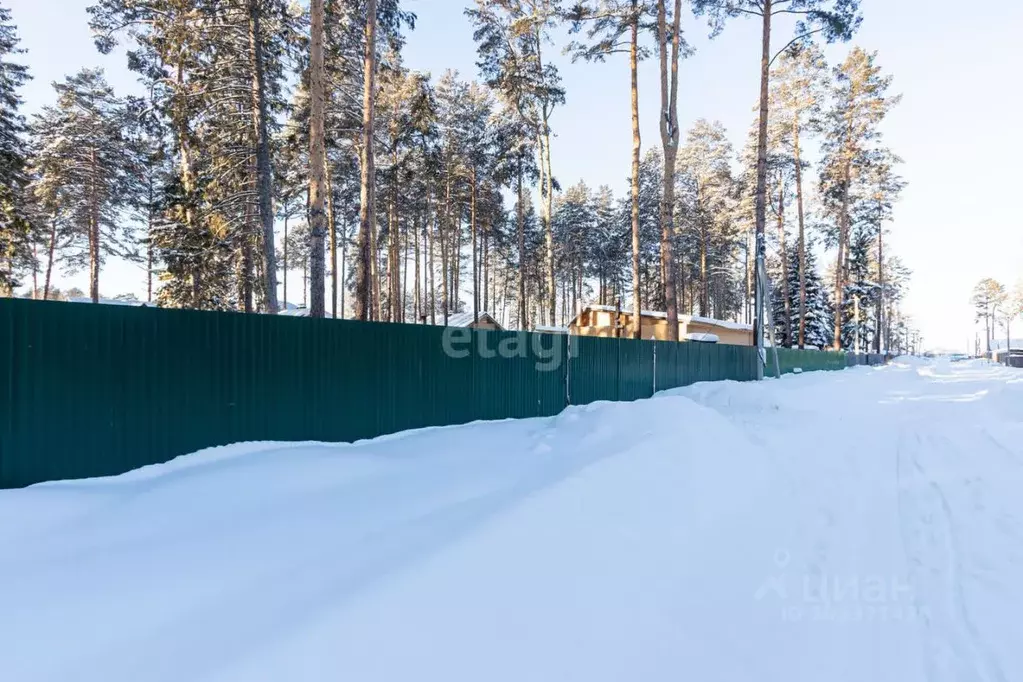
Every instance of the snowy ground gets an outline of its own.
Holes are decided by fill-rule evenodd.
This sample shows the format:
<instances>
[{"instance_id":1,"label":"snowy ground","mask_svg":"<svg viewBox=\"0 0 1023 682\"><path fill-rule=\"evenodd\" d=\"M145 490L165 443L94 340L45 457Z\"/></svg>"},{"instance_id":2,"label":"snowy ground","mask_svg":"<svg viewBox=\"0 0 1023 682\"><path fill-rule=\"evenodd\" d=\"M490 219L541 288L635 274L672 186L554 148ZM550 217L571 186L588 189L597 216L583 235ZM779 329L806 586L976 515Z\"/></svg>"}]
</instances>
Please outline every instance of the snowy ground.
<instances>
[{"instance_id":1,"label":"snowy ground","mask_svg":"<svg viewBox=\"0 0 1023 682\"><path fill-rule=\"evenodd\" d=\"M1023 372L973 364L916 364L795 376L754 384L706 383L636 403L573 408L558 417L428 430L352 445L259 445L217 449L115 478L0 492L0 680L93 682L420 681L468 682L609 681L1023 681L1019 617L1023 606Z\"/></svg>"}]
</instances>

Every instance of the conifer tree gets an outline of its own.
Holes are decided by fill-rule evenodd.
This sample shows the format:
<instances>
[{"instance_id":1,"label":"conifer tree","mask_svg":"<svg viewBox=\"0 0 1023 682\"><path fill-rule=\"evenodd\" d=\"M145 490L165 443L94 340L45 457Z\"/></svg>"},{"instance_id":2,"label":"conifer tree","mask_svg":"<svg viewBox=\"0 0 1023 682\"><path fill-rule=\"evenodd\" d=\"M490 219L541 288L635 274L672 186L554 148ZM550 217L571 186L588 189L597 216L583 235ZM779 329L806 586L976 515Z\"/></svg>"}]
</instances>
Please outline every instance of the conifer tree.
<instances>
[{"instance_id":1,"label":"conifer tree","mask_svg":"<svg viewBox=\"0 0 1023 682\"><path fill-rule=\"evenodd\" d=\"M640 289L640 199L639 176L642 143L640 129L639 106L638 62L649 56L649 50L640 44L640 30L656 13L656 3L648 0L592 0L588 2L579 2L570 9L567 15L573 33L581 31L586 25L588 43L574 42L566 49L573 54L573 59L583 58L589 61L604 61L613 53L628 53L630 66L630 92L632 127L632 171L630 180L631 200L632 275L633 291ZM633 301L634 337L639 335L640 302L637 296Z\"/></svg>"},{"instance_id":2,"label":"conifer tree","mask_svg":"<svg viewBox=\"0 0 1023 682\"><path fill-rule=\"evenodd\" d=\"M103 260L109 255L137 258L135 239L131 225L124 220L122 210L130 206L132 197L139 193L138 173L142 164L127 135L133 124L126 104L115 96L100 70L86 69L54 86L58 97L56 106L44 109L37 126L40 147L35 163L39 179L38 189L54 222L66 220L63 232L68 241L62 246L69 251L65 256L72 270L87 267L89 271L90 296L95 303L99 301L99 274Z\"/></svg>"},{"instance_id":3,"label":"conifer tree","mask_svg":"<svg viewBox=\"0 0 1023 682\"><path fill-rule=\"evenodd\" d=\"M727 257L732 239L730 215L735 186L731 170L733 150L725 129L719 122L712 123L700 118L688 133L686 143L679 152L680 171L687 189L683 225L692 238L686 244L695 244L697 252L691 260L696 266L699 285L699 298L694 308L701 316L711 316L712 279L727 265Z\"/></svg>"},{"instance_id":4,"label":"conifer tree","mask_svg":"<svg viewBox=\"0 0 1023 682\"><path fill-rule=\"evenodd\" d=\"M888 93L893 78L883 75L876 61L876 53L869 53L856 46L842 64L836 67L831 106L823 121L823 157L820 169L820 181L825 213L832 221L832 241L837 247L834 294L837 301L841 298L846 285L848 252L856 205L863 193L858 191L862 175L881 146L882 138L879 127L885 116L901 99ZM842 343L841 320L836 316L835 342L838 349Z\"/></svg>"},{"instance_id":5,"label":"conifer tree","mask_svg":"<svg viewBox=\"0 0 1023 682\"><path fill-rule=\"evenodd\" d=\"M799 317L800 325L792 327L792 331L783 326L775 325L775 341L779 346L791 347L799 342L792 334L798 329L803 329L804 344L821 350L832 345L833 323L833 310L827 290L816 264L816 256L813 249L806 249L804 255L800 257L798 244L792 244L786 253L786 257L789 261L788 274L790 281L788 286L790 307ZM776 319L781 316L785 307L782 298L776 295L773 301L773 315ZM806 265L802 278L805 284L805 297L802 296L798 284L800 277L798 265L801 260ZM805 311L800 313L798 303L801 299L806 301ZM778 281L774 287L776 294L783 289Z\"/></svg>"},{"instance_id":6,"label":"conifer tree","mask_svg":"<svg viewBox=\"0 0 1023 682\"><path fill-rule=\"evenodd\" d=\"M746 15L759 16L762 21L758 142L755 206L756 261L762 269L766 251L765 234L767 199L767 175L770 67L776 56L785 50L820 33L829 43L838 40L848 41L860 25L859 0L693 0L694 12L709 15L713 33L719 32L727 19ZM772 19L779 15L793 15L799 18L795 28L795 37L780 51L772 54ZM755 326L756 346L762 347L763 321L760 317L763 304L762 293L758 285Z\"/></svg>"},{"instance_id":7,"label":"conifer tree","mask_svg":"<svg viewBox=\"0 0 1023 682\"><path fill-rule=\"evenodd\" d=\"M26 185L28 180L25 169L27 152L24 139L26 127L25 120L20 111L22 100L19 89L30 77L26 66L17 62L17 55L25 51L18 46L20 41L10 11L0 6L0 292L10 295L18 284L17 275L33 257L30 246L31 230L30 216L26 210L28 195Z\"/></svg>"},{"instance_id":8,"label":"conifer tree","mask_svg":"<svg viewBox=\"0 0 1023 682\"><path fill-rule=\"evenodd\" d=\"M791 145L791 160L794 177L798 226L797 241L800 257L797 264L799 277L797 282L800 294L797 306L792 307L799 322L798 334L796 342L801 349L804 345L805 333L804 327L806 299L805 291L806 215L803 174L807 164L803 154L804 132L819 120L826 91L827 67L820 49L813 44L797 46L783 52L773 73L770 106L775 113L771 118L788 131L785 137Z\"/></svg>"},{"instance_id":9,"label":"conifer tree","mask_svg":"<svg viewBox=\"0 0 1023 682\"><path fill-rule=\"evenodd\" d=\"M564 103L565 95L557 68L550 60L546 52L554 28L561 15L560 0L476 0L476 8L465 10L474 25L480 60L477 64L489 86L499 92L523 121L527 123L536 140L541 200L541 220L545 234L546 268L546 313L552 320L556 312L556 297L553 232L551 222L553 195L556 187L551 158L551 117L556 107Z\"/></svg>"}]
</instances>

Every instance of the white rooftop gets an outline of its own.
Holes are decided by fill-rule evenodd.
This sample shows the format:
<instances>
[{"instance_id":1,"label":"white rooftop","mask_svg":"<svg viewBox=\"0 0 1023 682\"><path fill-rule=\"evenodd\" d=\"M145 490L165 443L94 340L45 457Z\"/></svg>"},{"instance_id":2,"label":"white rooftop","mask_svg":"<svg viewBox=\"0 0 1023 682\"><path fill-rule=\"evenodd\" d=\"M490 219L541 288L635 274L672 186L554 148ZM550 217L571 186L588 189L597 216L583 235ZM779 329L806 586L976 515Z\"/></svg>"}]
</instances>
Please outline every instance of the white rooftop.
<instances>
[{"instance_id":1,"label":"white rooftop","mask_svg":"<svg viewBox=\"0 0 1023 682\"><path fill-rule=\"evenodd\" d=\"M471 312L456 313L448 316L447 326L452 327L470 327L474 321L473 313ZM480 311L477 316L478 321L488 321L494 324L498 324L490 313L484 311Z\"/></svg>"}]
</instances>

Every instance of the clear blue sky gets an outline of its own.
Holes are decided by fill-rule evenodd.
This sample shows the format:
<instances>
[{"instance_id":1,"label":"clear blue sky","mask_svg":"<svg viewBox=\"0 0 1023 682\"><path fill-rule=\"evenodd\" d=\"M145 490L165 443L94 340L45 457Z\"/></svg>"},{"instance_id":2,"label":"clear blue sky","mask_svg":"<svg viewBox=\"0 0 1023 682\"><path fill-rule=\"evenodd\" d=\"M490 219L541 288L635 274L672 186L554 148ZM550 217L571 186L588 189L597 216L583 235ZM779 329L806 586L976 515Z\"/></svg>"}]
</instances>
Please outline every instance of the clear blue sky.
<instances>
[{"instance_id":1,"label":"clear blue sky","mask_svg":"<svg viewBox=\"0 0 1023 682\"><path fill-rule=\"evenodd\" d=\"M951 0L863 0L864 24L854 43L879 52L879 64L895 77L894 89L905 97L884 126L888 142L906 161L901 171L910 184L896 210L890 245L914 272L906 307L930 344L963 349L975 331L968 301L972 285L983 276L994 276L1010 286L1023 272L1023 222L1014 206L1021 175L1017 159L1023 158L1019 70L1023 65L1023 5L1014 0L990 0L976 13L970 4ZM603 64L574 64L559 58L569 101L556 115L553 160L557 177L565 187L583 178L592 188L606 183L621 191L629 171L630 135L627 65L622 57ZM752 120L758 85L759 33L754 21L737 20L718 38L709 42L704 22L688 16L685 29L698 52L682 64L679 109L683 128L699 118L718 119L730 130L736 148L741 146ZM86 23L89 0L3 0L11 9L29 55L24 56L36 80L23 90L30 111L52 101L50 83L85 66L103 66L121 93L134 88L133 76L125 70L123 56L102 57L93 48ZM438 74L451 67L469 78L475 75L475 47L463 9L471 0L406 0L406 6L418 15L418 28L409 38L405 57L408 67ZM655 120L659 97L655 62L645 63L641 78L644 149L660 144ZM111 263L101 274L101 287L106 294L144 290L144 272L133 265ZM845 46L827 49L832 63L843 57ZM84 276L61 282L84 287Z\"/></svg>"}]
</instances>

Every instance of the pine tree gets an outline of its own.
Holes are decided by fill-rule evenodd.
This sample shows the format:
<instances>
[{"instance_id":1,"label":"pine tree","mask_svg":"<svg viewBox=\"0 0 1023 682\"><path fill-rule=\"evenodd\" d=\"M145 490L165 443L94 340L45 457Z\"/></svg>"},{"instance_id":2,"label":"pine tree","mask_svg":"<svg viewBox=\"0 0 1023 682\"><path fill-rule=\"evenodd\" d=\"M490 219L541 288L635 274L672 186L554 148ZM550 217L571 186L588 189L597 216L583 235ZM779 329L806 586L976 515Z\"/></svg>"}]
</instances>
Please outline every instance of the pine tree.
<instances>
[{"instance_id":1,"label":"pine tree","mask_svg":"<svg viewBox=\"0 0 1023 682\"><path fill-rule=\"evenodd\" d=\"M850 241L846 280L843 296L842 313L842 346L860 353L870 347L877 331L870 314L879 298L879 286L871 277L874 266L871 256L872 235L866 229L857 229Z\"/></svg>"},{"instance_id":2,"label":"pine tree","mask_svg":"<svg viewBox=\"0 0 1023 682\"><path fill-rule=\"evenodd\" d=\"M881 69L876 63L876 53L869 53L857 47L852 50L848 58L836 70L832 96L833 102L823 121L824 137L820 181L825 213L832 221L830 241L837 246L834 290L836 299L842 297L847 279L847 261L856 204L865 193L857 192L860 176L880 147L882 138L878 127L890 109L899 102L900 97L887 94L893 78L881 75ZM841 320L836 320L836 346L842 342Z\"/></svg>"},{"instance_id":3,"label":"pine tree","mask_svg":"<svg viewBox=\"0 0 1023 682\"><path fill-rule=\"evenodd\" d=\"M985 348L989 353L992 349L994 326L999 307L1003 304L1006 298L1005 286L993 278L984 278L976 284L971 297L971 303L975 309L977 321L983 321L985 325Z\"/></svg>"},{"instance_id":4,"label":"pine tree","mask_svg":"<svg viewBox=\"0 0 1023 682\"><path fill-rule=\"evenodd\" d=\"M675 287L675 261L672 249L674 222L676 167L680 134L677 109L678 91L678 67L680 57L687 49L682 39L681 22L682 0L675 0L669 29L666 0L657 0L657 39L660 62L660 80L661 106L659 119L664 163L663 192L660 215L661 280L663 284L668 326L668 340L678 341L678 317Z\"/></svg>"},{"instance_id":5,"label":"pine tree","mask_svg":"<svg viewBox=\"0 0 1023 682\"><path fill-rule=\"evenodd\" d=\"M699 284L699 297L694 309L702 316L711 316L711 295L715 278L720 277L731 258L731 247L735 236L731 230L732 199L735 189L731 171L733 149L723 126L718 122L712 123L700 118L688 133L686 143L678 153L684 190L684 206L682 227L692 238L686 242L695 246L693 257L690 261L694 263Z\"/></svg>"},{"instance_id":6,"label":"pine tree","mask_svg":"<svg viewBox=\"0 0 1023 682\"><path fill-rule=\"evenodd\" d=\"M100 70L86 69L54 86L58 97L57 106L45 108L36 125L40 148L34 162L38 180L38 195L42 198L56 230L59 222L66 223L61 235L67 240L62 246L71 270L88 267L91 299L96 303L99 299L99 274L103 260L110 255L137 259L135 239L131 225L123 221L122 210L131 205L131 197L139 195L138 173L142 164L126 134L133 124L126 104L115 96Z\"/></svg>"},{"instance_id":7,"label":"pine tree","mask_svg":"<svg viewBox=\"0 0 1023 682\"><path fill-rule=\"evenodd\" d=\"M649 51L640 45L639 36L644 19L650 20L656 13L656 3L649 0L601 0L586 3L580 2L573 6L567 16L573 33L578 32L586 25L589 43L574 42L566 49L573 54L573 59L583 58L589 61L605 61L610 54L628 52L630 64L630 90L632 129L631 219L632 253L632 282L634 292L640 289L640 199L639 176L642 144L639 113L638 62L649 56ZM638 338L641 307L639 297L633 299L633 316L635 321L632 332Z\"/></svg>"},{"instance_id":8,"label":"pine tree","mask_svg":"<svg viewBox=\"0 0 1023 682\"><path fill-rule=\"evenodd\" d=\"M0 291L10 295L18 284L17 274L32 258L30 243L31 224L26 208L28 197L26 186L28 180L25 169L27 152L23 136L27 127L20 111L22 100L19 89L30 78L27 67L11 59L25 51L19 47L19 38L9 10L0 6Z\"/></svg>"},{"instance_id":9,"label":"pine tree","mask_svg":"<svg viewBox=\"0 0 1023 682\"><path fill-rule=\"evenodd\" d=\"M556 184L553 174L551 155L552 130L550 123L555 108L565 102L565 95L557 68L544 52L552 32L561 15L560 0L476 0L476 8L465 10L475 28L474 38L478 45L480 60L477 64L489 86L499 92L531 130L536 139L541 199L541 220L544 226L546 250L546 311L552 321L556 313L556 290L554 266L554 245L551 221L553 196Z\"/></svg>"},{"instance_id":10,"label":"pine tree","mask_svg":"<svg viewBox=\"0 0 1023 682\"><path fill-rule=\"evenodd\" d=\"M791 327L793 331L802 328L804 336L804 345L822 349L830 346L833 341L833 308L824 282L817 269L815 252L808 248L801 259L798 244L794 244L787 250L789 284L788 288L790 309L795 310L801 325ZM775 325L775 343L781 346L790 347L798 343L798 337L791 333L787 327ZM775 283L772 315L775 319L779 318L785 308L783 299L776 294L782 289L780 281ZM800 289L798 285L800 278L799 264L801 260L806 264L802 279L805 284L805 313L799 313Z\"/></svg>"},{"instance_id":11,"label":"pine tree","mask_svg":"<svg viewBox=\"0 0 1023 682\"><path fill-rule=\"evenodd\" d=\"M838 40L848 41L861 23L858 0L693 0L694 11L699 15L708 13L714 33L719 32L727 19L747 15L759 16L762 20L759 115L755 206L756 262L763 263L766 252L765 231L767 207L767 180L770 68L773 61L781 52L817 34L822 34L829 43ZM792 14L799 17L795 30L796 36L780 51L772 56L772 20L774 15ZM759 319L762 301L757 304L756 336L758 348L761 344L763 321Z\"/></svg>"},{"instance_id":12,"label":"pine tree","mask_svg":"<svg viewBox=\"0 0 1023 682\"><path fill-rule=\"evenodd\" d=\"M885 300L888 290L886 283L886 266L884 252L884 236L886 232L886 224L892 220L894 206L906 184L894 169L902 160L886 148L880 147L867 154L859 173L859 197L853 207L852 222L871 235L877 244L874 256L874 274L877 290L874 313L874 353L881 353Z\"/></svg>"},{"instance_id":13,"label":"pine tree","mask_svg":"<svg viewBox=\"0 0 1023 682\"><path fill-rule=\"evenodd\" d=\"M788 129L786 137L791 143L792 166L794 177L798 223L797 241L800 257L797 264L799 273L798 284L800 294L797 305L791 308L800 322L797 342L800 348L804 346L805 332L801 322L805 317L806 296L805 287L806 219L804 196L803 172L807 165L802 152L804 132L813 121L819 119L825 92L827 69L822 53L816 45L796 46L783 52L772 77L770 110L777 112L772 118L780 125Z\"/></svg>"}]
</instances>

